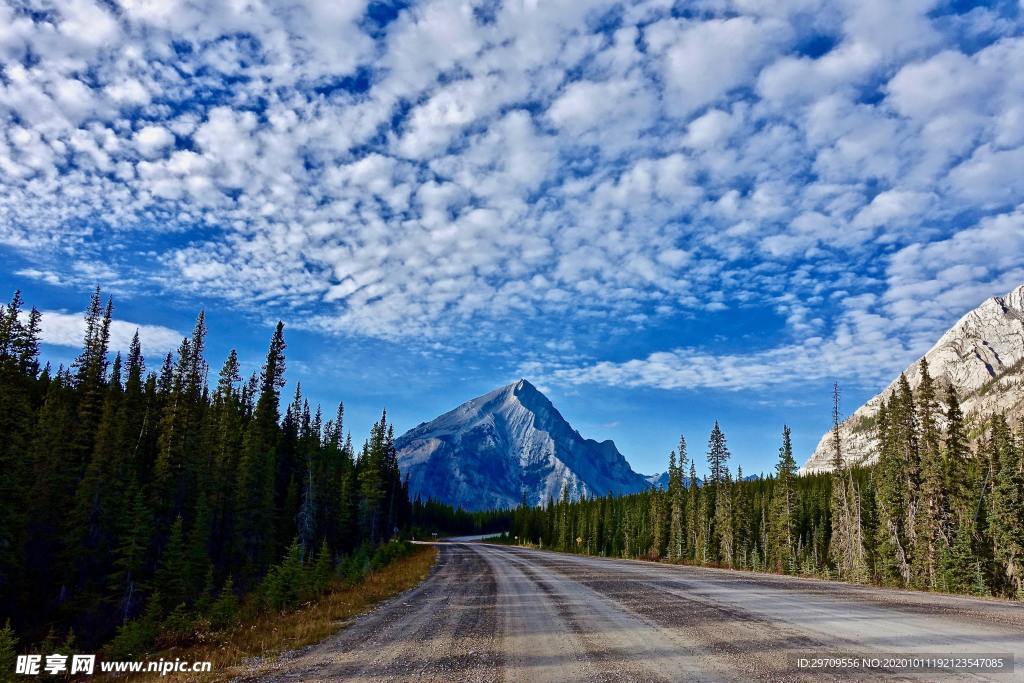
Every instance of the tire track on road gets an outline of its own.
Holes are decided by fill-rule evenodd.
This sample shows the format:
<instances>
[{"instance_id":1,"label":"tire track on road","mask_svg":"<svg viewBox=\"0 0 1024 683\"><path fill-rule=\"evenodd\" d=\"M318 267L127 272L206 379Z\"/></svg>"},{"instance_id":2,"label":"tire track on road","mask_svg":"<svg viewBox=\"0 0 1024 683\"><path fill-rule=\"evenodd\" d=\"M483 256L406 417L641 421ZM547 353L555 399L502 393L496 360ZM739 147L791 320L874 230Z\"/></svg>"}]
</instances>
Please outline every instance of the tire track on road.
<instances>
[{"instance_id":1,"label":"tire track on road","mask_svg":"<svg viewBox=\"0 0 1024 683\"><path fill-rule=\"evenodd\" d=\"M730 668L723 668L709 658L709 652L691 642L684 642L675 634L645 616L624 608L620 603L586 585L538 563L531 563L510 555L501 555L505 560L517 564L523 572L532 577L540 590L547 594L563 615L564 619L583 641L589 657L609 673L608 680L651 681L739 681L747 679Z\"/></svg>"},{"instance_id":2,"label":"tire track on road","mask_svg":"<svg viewBox=\"0 0 1024 683\"><path fill-rule=\"evenodd\" d=\"M1024 680L1019 664L1024 652L1024 631L1000 625L1024 621L1024 606L922 594L908 596L900 592L773 576L759 577L748 573L600 558L509 548L506 552L582 583L633 612L675 631L686 643L703 645L752 678L767 680L877 680L881 674L888 680L935 680L941 673L922 674L859 670L808 673L794 668L797 656L856 654L863 655L888 654L1015 653L1019 668L1010 680ZM998 617L997 624L980 620L973 624L960 620L954 607L963 605L963 612L972 616L989 611ZM959 673L945 680L1007 680L1005 675ZM929 597L936 609L926 609Z\"/></svg>"}]
</instances>

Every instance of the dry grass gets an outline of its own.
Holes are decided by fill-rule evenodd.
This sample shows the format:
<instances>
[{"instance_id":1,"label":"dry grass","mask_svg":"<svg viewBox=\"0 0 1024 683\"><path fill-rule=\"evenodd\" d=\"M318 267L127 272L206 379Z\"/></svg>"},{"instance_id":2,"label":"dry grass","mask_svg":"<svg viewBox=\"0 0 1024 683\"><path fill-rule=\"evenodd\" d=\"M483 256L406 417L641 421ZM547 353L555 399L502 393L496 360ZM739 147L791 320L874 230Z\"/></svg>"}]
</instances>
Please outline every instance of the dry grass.
<instances>
[{"instance_id":1,"label":"dry grass","mask_svg":"<svg viewBox=\"0 0 1024 683\"><path fill-rule=\"evenodd\" d=\"M211 674L174 674L163 676L148 674L131 677L132 681L225 681L252 671L254 664L285 651L296 649L321 641L337 632L353 619L382 601L417 585L426 578L437 557L436 546L416 545L409 554L370 574L360 582L352 586L341 585L317 601L290 612L264 615L254 622L245 624L205 643L164 651L151 656L150 660L212 661Z\"/></svg>"}]
</instances>

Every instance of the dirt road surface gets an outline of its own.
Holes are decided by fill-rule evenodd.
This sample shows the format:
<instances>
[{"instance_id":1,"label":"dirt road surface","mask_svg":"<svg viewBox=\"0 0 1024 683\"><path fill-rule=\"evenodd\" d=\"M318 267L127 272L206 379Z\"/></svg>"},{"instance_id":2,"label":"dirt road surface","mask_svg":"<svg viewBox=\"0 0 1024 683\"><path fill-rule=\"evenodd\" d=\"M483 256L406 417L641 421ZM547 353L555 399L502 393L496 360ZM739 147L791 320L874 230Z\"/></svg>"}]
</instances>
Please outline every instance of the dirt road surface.
<instances>
[{"instance_id":1,"label":"dirt road surface","mask_svg":"<svg viewBox=\"0 0 1024 683\"><path fill-rule=\"evenodd\" d=\"M585 557L475 543L441 543L437 567L423 584L359 619L331 639L278 661L251 680L290 681L622 681L982 680L1024 681L1024 605L731 571ZM1014 655L1013 673L921 672L860 667L827 671L802 668L797 659L847 655L858 656L919 655Z\"/></svg>"}]
</instances>

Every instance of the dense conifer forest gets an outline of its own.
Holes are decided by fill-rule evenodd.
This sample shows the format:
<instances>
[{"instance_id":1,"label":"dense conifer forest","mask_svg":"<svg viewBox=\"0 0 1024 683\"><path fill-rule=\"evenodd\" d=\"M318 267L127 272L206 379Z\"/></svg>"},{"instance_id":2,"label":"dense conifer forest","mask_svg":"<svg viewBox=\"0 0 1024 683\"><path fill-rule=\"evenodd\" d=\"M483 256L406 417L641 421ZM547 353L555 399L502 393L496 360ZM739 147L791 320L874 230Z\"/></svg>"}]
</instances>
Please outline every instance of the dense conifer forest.
<instances>
[{"instance_id":1,"label":"dense conifer forest","mask_svg":"<svg viewBox=\"0 0 1024 683\"><path fill-rule=\"evenodd\" d=\"M777 465L770 477L745 478L740 468L732 476L726 437L716 422L711 432L706 451L708 477L700 482L684 438L669 456L669 487L616 498L611 496L572 501L566 489L561 499L536 508L521 507L514 511L512 528L505 540L570 552L613 557L636 558L837 579L899 587L1024 599L1024 423L1014 430L1001 415L991 416L977 448L973 451L955 390L946 388L941 405L938 390L922 360L923 383L915 394L903 376L895 393L886 398L875 425L880 445L879 461L871 467L853 468L843 466L837 388L833 414L833 473L798 476L788 426L783 429Z\"/></svg>"},{"instance_id":2,"label":"dense conifer forest","mask_svg":"<svg viewBox=\"0 0 1024 683\"><path fill-rule=\"evenodd\" d=\"M329 417L303 399L300 386L282 407L286 346L281 322L273 330L262 371L242 379L236 352L230 352L210 387L205 352L206 324L202 313L176 353L152 360L145 357L137 333L126 356L109 352L112 303L95 291L86 314L84 346L71 368L40 364L40 312L26 309L19 293L0 312L0 628L0 647L48 645L94 648L107 642L117 655L136 655L204 623L215 628L233 621L243 597L268 609L286 607L321 590L332 575L358 573L374 560L374 547L411 527L475 531L484 519L432 503L410 502L396 463L393 428L384 413L358 449L346 429L342 404Z\"/></svg>"}]
</instances>

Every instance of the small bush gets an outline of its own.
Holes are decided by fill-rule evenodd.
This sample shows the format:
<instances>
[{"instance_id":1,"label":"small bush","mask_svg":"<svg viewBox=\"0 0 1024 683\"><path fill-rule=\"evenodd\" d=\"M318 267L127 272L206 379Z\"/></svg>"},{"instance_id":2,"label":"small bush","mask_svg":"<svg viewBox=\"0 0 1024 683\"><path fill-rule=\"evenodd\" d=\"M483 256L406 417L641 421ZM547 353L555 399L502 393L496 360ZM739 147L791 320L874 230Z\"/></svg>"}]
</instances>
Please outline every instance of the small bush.
<instances>
[{"instance_id":1,"label":"small bush","mask_svg":"<svg viewBox=\"0 0 1024 683\"><path fill-rule=\"evenodd\" d=\"M153 649L163 617L163 600L159 591L155 591L148 600L145 613L140 617L124 624L119 628L115 637L104 649L104 653L108 659L117 660L131 660L138 659Z\"/></svg>"},{"instance_id":2,"label":"small bush","mask_svg":"<svg viewBox=\"0 0 1024 683\"><path fill-rule=\"evenodd\" d=\"M331 579L333 568L333 563L329 546L325 540L321 545L315 560L309 568L310 577L308 581L310 591L315 594L319 594L323 592L327 589Z\"/></svg>"},{"instance_id":3,"label":"small bush","mask_svg":"<svg viewBox=\"0 0 1024 683\"><path fill-rule=\"evenodd\" d=\"M372 569L377 570L406 555L412 547L410 543L403 541L391 541L377 548L372 557L370 563Z\"/></svg>"},{"instance_id":4,"label":"small bush","mask_svg":"<svg viewBox=\"0 0 1024 683\"><path fill-rule=\"evenodd\" d=\"M104 649L106 657L113 660L133 660L138 659L151 650L156 636L155 629L143 619L136 619L123 625L119 628L115 637Z\"/></svg>"},{"instance_id":5,"label":"small bush","mask_svg":"<svg viewBox=\"0 0 1024 683\"><path fill-rule=\"evenodd\" d=\"M297 541L292 544L283 560L279 564L272 567L260 585L259 596L264 607L273 610L281 610L295 607L307 597L306 577L302 560L302 551L301 546Z\"/></svg>"},{"instance_id":6,"label":"small bush","mask_svg":"<svg viewBox=\"0 0 1024 683\"><path fill-rule=\"evenodd\" d=\"M370 569L370 553L367 545L363 543L355 552L348 556L340 563L338 572L341 578L348 584L354 584L360 581Z\"/></svg>"},{"instance_id":7,"label":"small bush","mask_svg":"<svg viewBox=\"0 0 1024 683\"><path fill-rule=\"evenodd\" d=\"M16 661L17 639L14 631L11 625L10 619L7 619L4 628L0 630L0 676L8 675L15 670Z\"/></svg>"},{"instance_id":8,"label":"small bush","mask_svg":"<svg viewBox=\"0 0 1024 683\"><path fill-rule=\"evenodd\" d=\"M235 626L239 619L239 604L238 599L234 592L232 577L229 576L221 590L219 596L211 606L209 614L211 627L216 630L222 630Z\"/></svg>"},{"instance_id":9,"label":"small bush","mask_svg":"<svg viewBox=\"0 0 1024 683\"><path fill-rule=\"evenodd\" d=\"M194 617L183 602L174 608L161 625L157 638L157 643L162 647L169 647L189 644L195 641L196 628Z\"/></svg>"}]
</instances>

